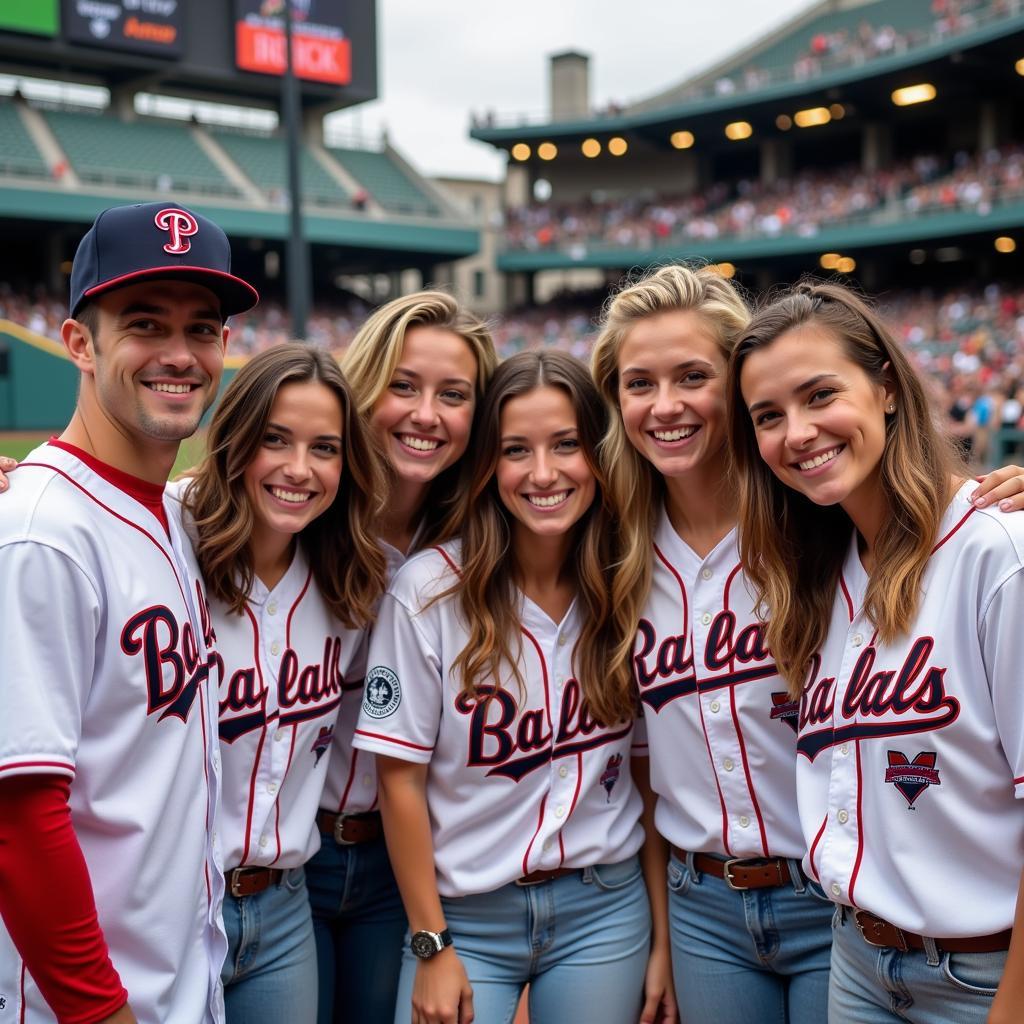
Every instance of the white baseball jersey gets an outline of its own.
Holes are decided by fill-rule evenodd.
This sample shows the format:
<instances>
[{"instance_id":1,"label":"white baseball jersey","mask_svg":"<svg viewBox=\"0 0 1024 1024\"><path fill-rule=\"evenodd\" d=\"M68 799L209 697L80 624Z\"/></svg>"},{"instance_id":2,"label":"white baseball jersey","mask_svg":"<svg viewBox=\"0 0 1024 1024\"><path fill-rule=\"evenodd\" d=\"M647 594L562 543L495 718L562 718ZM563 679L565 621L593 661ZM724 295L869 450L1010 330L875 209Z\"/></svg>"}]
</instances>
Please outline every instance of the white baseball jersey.
<instances>
[{"instance_id":1,"label":"white baseball jersey","mask_svg":"<svg viewBox=\"0 0 1024 1024\"><path fill-rule=\"evenodd\" d=\"M658 795L655 818L659 833L680 849L729 857L802 857L805 849L796 807L795 753L798 708L778 674L754 608L754 599L740 565L736 530L732 530L703 560L679 537L663 509L655 537L652 588L641 619L633 663L646 725L652 787Z\"/></svg>"},{"instance_id":2,"label":"white baseball jersey","mask_svg":"<svg viewBox=\"0 0 1024 1024\"><path fill-rule=\"evenodd\" d=\"M213 633L193 553L172 501L165 500L171 538L151 512L70 453L50 444L34 450L13 475L0 518L0 619L4 624L4 667L0 677L0 776L55 773L69 777L71 820L89 870L101 928L139 1024L193 1024L224 1019L219 977L227 946L220 920L223 891L222 863L212 836L219 784L216 754L216 658L211 649ZM34 1024L56 1019L16 957L0 957L0 992L18 996L20 1019Z\"/></svg>"},{"instance_id":3,"label":"white baseball jersey","mask_svg":"<svg viewBox=\"0 0 1024 1024\"><path fill-rule=\"evenodd\" d=\"M366 646L366 631L346 628L331 613L317 589L307 557L298 547L288 570L271 591L255 577L245 611L240 616L215 599L210 602L220 664L219 727L222 786L219 838L226 867L264 866L288 869L302 865L319 849L320 839L315 822L341 707L353 705L353 724L361 699ZM171 484L168 489L180 494L183 486Z\"/></svg>"},{"instance_id":4,"label":"white baseball jersey","mask_svg":"<svg viewBox=\"0 0 1024 1024\"><path fill-rule=\"evenodd\" d=\"M1011 927L1024 854L1024 731L1024 517L973 509L967 498L977 485L968 481L944 514L938 540L925 572L923 597L909 633L891 645L880 644L861 606L868 581L853 540L844 567L827 640L813 662L801 703L797 769L800 815L808 849L805 866L834 900L873 912L910 932L940 937L981 936Z\"/></svg>"},{"instance_id":5,"label":"white baseball jersey","mask_svg":"<svg viewBox=\"0 0 1024 1024\"><path fill-rule=\"evenodd\" d=\"M451 665L469 640L456 597L430 603L430 598L452 585L458 559L457 543L424 551L408 561L391 584L372 635L365 694L355 739L356 748L429 765L426 788L431 821L439 892L447 897L492 891L534 870L618 862L635 854L642 843L641 802L628 771L632 723L604 729L591 720L573 673L571 656L579 628L575 605L558 624L527 598L522 597L519 669L524 686L521 694L510 665L497 689L485 682L478 690L491 700L466 700Z\"/></svg>"},{"instance_id":6,"label":"white baseball jersey","mask_svg":"<svg viewBox=\"0 0 1024 1024\"><path fill-rule=\"evenodd\" d=\"M359 715L363 689L363 679L353 675L346 687L351 686L356 699L347 699L342 702L337 726L335 730L320 807L332 813L356 814L377 809L377 777L374 756L353 746L353 739ZM381 540L380 545L386 557L389 582L408 558L405 554L393 546Z\"/></svg>"}]
</instances>

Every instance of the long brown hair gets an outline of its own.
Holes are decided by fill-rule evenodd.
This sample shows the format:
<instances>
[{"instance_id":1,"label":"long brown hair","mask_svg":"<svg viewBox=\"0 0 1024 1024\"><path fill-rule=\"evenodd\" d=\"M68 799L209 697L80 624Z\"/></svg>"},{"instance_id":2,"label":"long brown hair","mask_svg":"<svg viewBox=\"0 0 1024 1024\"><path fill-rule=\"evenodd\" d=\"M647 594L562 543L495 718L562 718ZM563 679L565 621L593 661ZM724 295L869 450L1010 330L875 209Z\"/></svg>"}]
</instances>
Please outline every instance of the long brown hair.
<instances>
[{"instance_id":1,"label":"long brown hair","mask_svg":"<svg viewBox=\"0 0 1024 1024\"><path fill-rule=\"evenodd\" d=\"M511 542L511 518L497 493L496 470L501 452L501 413L508 400L544 387L560 388L568 397L576 413L579 442L588 465L595 477L597 490L590 508L575 526L572 546L565 566L575 577L581 629L573 654L577 678L593 718L608 725L631 718L634 712L625 630L631 643L636 623L621 621L611 599L607 578L616 557L617 531L596 450L607 426L606 410L583 362L555 349L519 353L505 361L497 370L482 402L473 450L464 467L462 484L467 494L467 512L461 533L463 563L459 580L444 596L456 594L469 629L469 642L453 663L461 678L463 692L474 698L483 679L499 685L503 663L516 666L521 640L516 581L518 574Z\"/></svg>"},{"instance_id":2,"label":"long brown hair","mask_svg":"<svg viewBox=\"0 0 1024 1024\"><path fill-rule=\"evenodd\" d=\"M710 268L671 264L657 269L637 279L628 280L606 303L599 336L592 352L591 370L609 413L609 428L600 448L600 459L606 475L613 504L619 510L622 553L612 580L613 601L621 617L634 617L637 625L651 586L654 532L666 493L663 478L629 441L620 415L618 354L630 330L638 323L653 316L672 311L692 311L700 316L714 337L726 360L749 320L749 309L737 286ZM629 649L616 654L630 655L635 637L631 634L625 642Z\"/></svg>"},{"instance_id":3,"label":"long brown hair","mask_svg":"<svg viewBox=\"0 0 1024 1024\"><path fill-rule=\"evenodd\" d=\"M213 416L208 436L209 452L186 489L183 502L194 518L198 535L197 556L209 592L235 612L242 613L255 578L249 542L255 518L244 484L244 472L258 453L278 390L287 383L322 383L337 396L342 410L343 471L338 493L332 505L303 529L297 538L310 560L314 581L332 613L348 627L361 627L372 622L376 602L386 584L385 556L374 538L374 517L380 513L387 492L381 462L338 365L330 355L305 344L291 343L269 348L246 363L228 385Z\"/></svg>"},{"instance_id":4,"label":"long brown hair","mask_svg":"<svg viewBox=\"0 0 1024 1024\"><path fill-rule=\"evenodd\" d=\"M438 290L424 290L394 299L374 311L358 331L341 360L342 368L356 398L358 412L368 420L378 400L390 385L400 360L407 332L416 326L430 326L450 331L463 340L473 353L478 365L474 391L477 405L499 360L488 326L448 293ZM417 541L420 546L429 546L455 535L458 531L464 505L458 490L459 469L457 464L446 469L431 483L423 508L423 524Z\"/></svg>"},{"instance_id":5,"label":"long brown hair","mask_svg":"<svg viewBox=\"0 0 1024 1024\"><path fill-rule=\"evenodd\" d=\"M799 695L810 658L825 640L841 572L854 524L840 506L821 507L779 481L760 457L755 430L740 390L740 375L747 356L806 323L816 325L838 340L847 356L874 382L894 385L896 412L887 416L879 485L889 510L874 545L874 562L865 599L865 610L884 644L907 632L917 610L923 574L950 496L951 479L962 468L935 422L922 381L880 317L851 290L841 285L804 282L781 295L756 314L730 360L728 414L733 456L739 472L741 509L740 542L742 560L767 619L767 639L781 673L788 679L793 696Z\"/></svg>"}]
</instances>

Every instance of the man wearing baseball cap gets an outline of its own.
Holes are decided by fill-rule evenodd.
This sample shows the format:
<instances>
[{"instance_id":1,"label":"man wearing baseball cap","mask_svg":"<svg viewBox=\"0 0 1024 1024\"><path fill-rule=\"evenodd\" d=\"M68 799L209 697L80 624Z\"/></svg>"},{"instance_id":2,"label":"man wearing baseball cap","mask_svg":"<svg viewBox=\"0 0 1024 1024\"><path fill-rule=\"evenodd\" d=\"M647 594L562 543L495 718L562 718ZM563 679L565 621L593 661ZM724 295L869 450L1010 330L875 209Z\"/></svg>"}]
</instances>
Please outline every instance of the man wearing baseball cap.
<instances>
[{"instance_id":1,"label":"man wearing baseball cap","mask_svg":"<svg viewBox=\"0 0 1024 1024\"><path fill-rule=\"evenodd\" d=\"M77 407L63 434L33 451L13 474L0 521L0 620L4 625L4 669L0 677L0 853L0 1005L12 1020L181 1024L223 1020L219 975L227 946L220 921L223 879L214 826L219 788L217 744L217 658L203 588L188 539L162 492L182 439L192 434L218 391L228 333L226 318L253 306L256 290L230 272L230 243L218 225L180 206L150 203L101 212L78 246L71 276L71 316L61 327L62 342L81 374Z\"/></svg>"}]
</instances>

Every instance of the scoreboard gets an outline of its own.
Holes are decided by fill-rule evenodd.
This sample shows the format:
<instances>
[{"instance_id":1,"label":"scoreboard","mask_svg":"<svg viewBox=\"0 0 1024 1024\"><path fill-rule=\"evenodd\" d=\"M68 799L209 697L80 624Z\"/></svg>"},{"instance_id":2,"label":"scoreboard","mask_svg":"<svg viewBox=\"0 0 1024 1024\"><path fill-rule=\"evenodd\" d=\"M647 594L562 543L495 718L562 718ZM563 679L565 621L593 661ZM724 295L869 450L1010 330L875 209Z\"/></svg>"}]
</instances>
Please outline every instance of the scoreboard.
<instances>
[{"instance_id":1,"label":"scoreboard","mask_svg":"<svg viewBox=\"0 0 1024 1024\"><path fill-rule=\"evenodd\" d=\"M66 78L70 70L88 81L98 77L112 87L145 81L147 90L189 96L212 92L247 103L276 99L285 67L284 0L0 0L0 70ZM377 96L376 23L375 0L292 0L293 70L300 81L303 103L325 111L371 100Z\"/></svg>"}]
</instances>

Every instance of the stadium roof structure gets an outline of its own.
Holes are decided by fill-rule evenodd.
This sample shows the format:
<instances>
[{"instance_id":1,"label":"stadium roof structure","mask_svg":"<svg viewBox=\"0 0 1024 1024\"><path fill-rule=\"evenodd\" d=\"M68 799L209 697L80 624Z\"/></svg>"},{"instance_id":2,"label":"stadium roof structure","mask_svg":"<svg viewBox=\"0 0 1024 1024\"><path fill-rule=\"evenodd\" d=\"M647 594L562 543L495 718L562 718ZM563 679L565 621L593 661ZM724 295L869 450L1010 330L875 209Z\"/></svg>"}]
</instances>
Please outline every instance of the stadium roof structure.
<instances>
[{"instance_id":1,"label":"stadium roof structure","mask_svg":"<svg viewBox=\"0 0 1024 1024\"><path fill-rule=\"evenodd\" d=\"M1021 55L1024 38L1024 9L1015 3L975 11L968 27L952 35L927 29L931 16L931 0L878 0L854 7L836 0L824 0L765 39L679 85L617 111L605 111L570 120L497 115L470 127L470 137L509 151L517 144L550 141L565 143L629 133L668 149L672 133L681 129L692 131L700 144L702 138L721 138L721 126L740 117L774 122L780 106L799 108L827 96L830 103L853 97L879 97L907 82L908 71L942 75L945 84L959 91L970 87L973 75L985 75L985 62L1011 56L1010 68ZM820 60L818 72L804 76L794 73L794 57L817 32L855 30L860 20L905 27L905 42L887 54L849 62ZM750 66L759 73L748 85L738 73ZM732 83L727 91L719 91L715 86L724 80Z\"/></svg>"}]
</instances>

